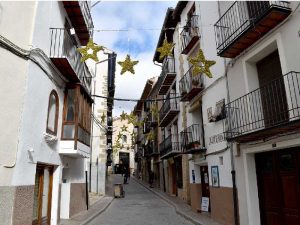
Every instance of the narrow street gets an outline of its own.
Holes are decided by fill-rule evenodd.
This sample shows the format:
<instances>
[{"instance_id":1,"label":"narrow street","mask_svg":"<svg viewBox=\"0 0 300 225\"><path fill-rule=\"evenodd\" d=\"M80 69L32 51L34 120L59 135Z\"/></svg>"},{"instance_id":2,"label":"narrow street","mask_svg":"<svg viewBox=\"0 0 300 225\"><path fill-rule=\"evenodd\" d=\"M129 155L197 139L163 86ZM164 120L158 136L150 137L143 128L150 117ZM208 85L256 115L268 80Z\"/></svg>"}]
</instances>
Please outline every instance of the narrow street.
<instances>
[{"instance_id":1,"label":"narrow street","mask_svg":"<svg viewBox=\"0 0 300 225\"><path fill-rule=\"evenodd\" d=\"M115 198L109 207L101 214L88 224L93 225L168 225L172 224L183 225L191 225L192 223L186 220L179 215L177 215L173 207L165 202L154 194L138 183L134 179L130 179L129 184L124 185L125 189L125 198ZM116 175L118 180L122 180L120 175Z\"/></svg>"}]
</instances>

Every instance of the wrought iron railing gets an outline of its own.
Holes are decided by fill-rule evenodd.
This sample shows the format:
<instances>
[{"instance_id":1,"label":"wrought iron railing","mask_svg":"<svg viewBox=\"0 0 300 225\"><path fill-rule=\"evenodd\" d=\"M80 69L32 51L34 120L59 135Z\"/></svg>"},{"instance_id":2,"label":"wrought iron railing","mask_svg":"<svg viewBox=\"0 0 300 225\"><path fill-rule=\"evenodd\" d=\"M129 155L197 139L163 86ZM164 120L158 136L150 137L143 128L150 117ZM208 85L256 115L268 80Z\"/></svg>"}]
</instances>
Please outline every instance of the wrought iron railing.
<instances>
[{"instance_id":1,"label":"wrought iron railing","mask_svg":"<svg viewBox=\"0 0 300 225\"><path fill-rule=\"evenodd\" d=\"M236 137L253 132L283 124L300 119L300 72L290 72L276 79L265 85L231 102L225 106L226 111L225 130L226 137L230 139Z\"/></svg>"},{"instance_id":2,"label":"wrought iron railing","mask_svg":"<svg viewBox=\"0 0 300 225\"><path fill-rule=\"evenodd\" d=\"M84 18L84 20L86 24L88 29L89 29L90 37L92 37L93 28L94 28L92 17L90 12L90 8L87 2L88 1L78 1Z\"/></svg>"},{"instance_id":3,"label":"wrought iron railing","mask_svg":"<svg viewBox=\"0 0 300 225\"><path fill-rule=\"evenodd\" d=\"M182 151L180 147L180 142L179 138L177 134L170 134L167 138L163 140L163 141L160 145L160 156L163 157L170 153L181 153Z\"/></svg>"},{"instance_id":4,"label":"wrought iron railing","mask_svg":"<svg viewBox=\"0 0 300 225\"><path fill-rule=\"evenodd\" d=\"M199 32L198 17L200 16L196 15L192 15L190 19L188 20L186 25L184 27L180 35L181 36L182 50L183 52L188 45L193 38L193 37L198 36L199 36Z\"/></svg>"},{"instance_id":5,"label":"wrought iron railing","mask_svg":"<svg viewBox=\"0 0 300 225\"><path fill-rule=\"evenodd\" d=\"M73 70L76 74L78 78L86 88L87 88L89 92L91 88L91 83L92 77L85 63L81 61L81 55L77 50L78 46L74 38L73 40L70 35L65 28L50 28L50 36L51 40L50 45L50 58L66 58L68 61Z\"/></svg>"},{"instance_id":6,"label":"wrought iron railing","mask_svg":"<svg viewBox=\"0 0 300 225\"><path fill-rule=\"evenodd\" d=\"M204 82L203 75L200 73L194 76L192 73L193 66L189 68L189 69L181 79L179 82L179 88L181 96L185 96L188 93L194 88L203 88L204 86Z\"/></svg>"},{"instance_id":7,"label":"wrought iron railing","mask_svg":"<svg viewBox=\"0 0 300 225\"><path fill-rule=\"evenodd\" d=\"M161 108L159 114L159 118L161 122L163 119L170 110L179 110L179 103L178 99L176 95L176 93L171 94L167 95L166 99Z\"/></svg>"},{"instance_id":8,"label":"wrought iron railing","mask_svg":"<svg viewBox=\"0 0 300 225\"><path fill-rule=\"evenodd\" d=\"M225 49L232 43L242 34L248 29L256 24L272 7L277 8L286 9L290 9L289 6L290 3L286 1L235 1L231 6L214 25L215 29L216 43L218 53L222 52Z\"/></svg>"},{"instance_id":9,"label":"wrought iron railing","mask_svg":"<svg viewBox=\"0 0 300 225\"><path fill-rule=\"evenodd\" d=\"M164 60L162 67L162 75L164 75L164 76L169 73L173 73L177 72L175 70L175 61L174 57L170 56L167 56Z\"/></svg>"},{"instance_id":10,"label":"wrought iron railing","mask_svg":"<svg viewBox=\"0 0 300 225\"><path fill-rule=\"evenodd\" d=\"M204 143L203 138L204 138L203 135L202 130L199 124L194 124L183 130L180 134L180 139L183 152L188 151L192 149L197 149L204 148L203 143Z\"/></svg>"}]
</instances>

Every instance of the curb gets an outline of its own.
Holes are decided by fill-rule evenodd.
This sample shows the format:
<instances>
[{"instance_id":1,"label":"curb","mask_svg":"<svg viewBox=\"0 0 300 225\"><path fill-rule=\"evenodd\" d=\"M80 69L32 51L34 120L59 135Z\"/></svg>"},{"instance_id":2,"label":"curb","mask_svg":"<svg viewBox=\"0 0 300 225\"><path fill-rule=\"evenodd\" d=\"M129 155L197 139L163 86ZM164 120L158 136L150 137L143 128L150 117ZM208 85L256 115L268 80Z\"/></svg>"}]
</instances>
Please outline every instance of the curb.
<instances>
[{"instance_id":1,"label":"curb","mask_svg":"<svg viewBox=\"0 0 300 225\"><path fill-rule=\"evenodd\" d=\"M104 208L90 216L89 218L85 220L81 223L78 225L86 225L102 213L108 208L114 199L113 196L112 198L107 204Z\"/></svg>"},{"instance_id":2,"label":"curb","mask_svg":"<svg viewBox=\"0 0 300 225\"><path fill-rule=\"evenodd\" d=\"M180 210L175 203L174 203L160 194L155 191L151 188L150 188L140 181L134 177L134 180L141 185L153 193L158 196L170 205L174 207L176 213L187 220L195 224L196 225L206 225L202 223L201 223L190 217L181 212Z\"/></svg>"}]
</instances>

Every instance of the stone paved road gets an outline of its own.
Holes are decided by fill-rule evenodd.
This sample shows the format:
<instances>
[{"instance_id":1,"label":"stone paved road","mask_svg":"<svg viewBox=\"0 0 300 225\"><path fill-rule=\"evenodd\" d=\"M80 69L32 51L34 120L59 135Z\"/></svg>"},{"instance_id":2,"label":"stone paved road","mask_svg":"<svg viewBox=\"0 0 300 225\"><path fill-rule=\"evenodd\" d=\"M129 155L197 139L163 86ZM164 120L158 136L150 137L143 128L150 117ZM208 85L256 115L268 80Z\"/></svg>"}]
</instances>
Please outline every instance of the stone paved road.
<instances>
[{"instance_id":1,"label":"stone paved road","mask_svg":"<svg viewBox=\"0 0 300 225\"><path fill-rule=\"evenodd\" d=\"M136 182L132 178L125 187L125 198L118 198L114 199L108 209L88 224L93 225L192 225L192 223L186 220L179 215L177 215L174 208L162 200L154 194Z\"/></svg>"}]
</instances>

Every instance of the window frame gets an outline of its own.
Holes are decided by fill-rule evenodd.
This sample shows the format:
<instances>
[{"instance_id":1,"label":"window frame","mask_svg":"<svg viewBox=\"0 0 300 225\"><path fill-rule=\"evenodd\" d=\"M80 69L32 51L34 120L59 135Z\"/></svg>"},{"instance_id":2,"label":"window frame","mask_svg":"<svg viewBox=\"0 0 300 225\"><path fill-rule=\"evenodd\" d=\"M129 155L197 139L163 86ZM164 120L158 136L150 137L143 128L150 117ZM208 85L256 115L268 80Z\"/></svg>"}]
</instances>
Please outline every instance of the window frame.
<instances>
[{"instance_id":1,"label":"window frame","mask_svg":"<svg viewBox=\"0 0 300 225\"><path fill-rule=\"evenodd\" d=\"M57 134L58 123L59 109L59 98L57 92L53 89L50 93L49 95L48 104L47 118L46 125L46 132L48 133L56 136ZM49 128L48 125L49 120L50 104L52 94L55 98L55 112L54 127L54 131Z\"/></svg>"},{"instance_id":2,"label":"window frame","mask_svg":"<svg viewBox=\"0 0 300 225\"><path fill-rule=\"evenodd\" d=\"M84 131L90 136L91 134L91 120L92 104L93 102L88 95L82 88L79 84L72 84L74 85L68 84L65 90L64 99L63 118L62 123L61 140L66 141L74 141L75 143L75 147L77 146L77 142L79 142L87 146L90 146L90 141L89 143L85 143L85 141L80 139L78 133L79 127ZM74 89L75 91L75 96L74 100L75 108L75 114L74 121L66 121L67 105L68 104L67 99L68 91ZM64 126L67 125L73 125L75 126L74 131L74 138L64 138L63 131L64 133ZM90 116L86 115L90 113ZM81 115L78 114L81 113Z\"/></svg>"}]
</instances>

